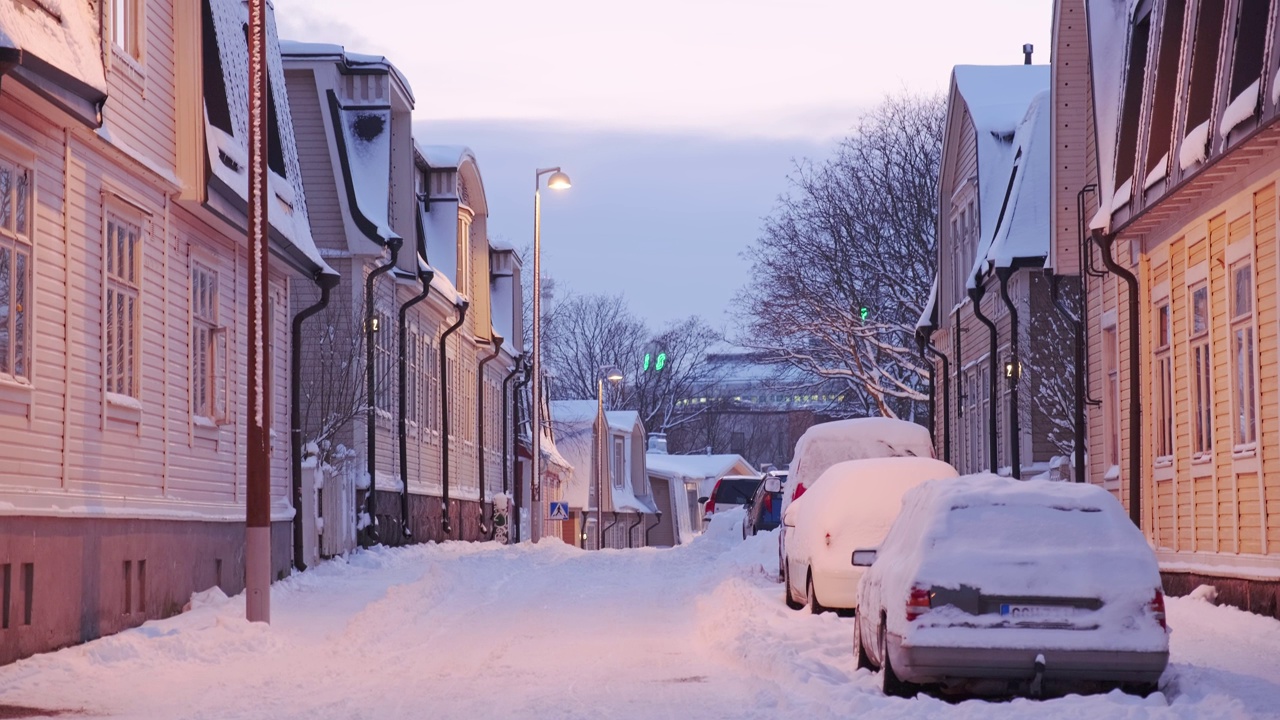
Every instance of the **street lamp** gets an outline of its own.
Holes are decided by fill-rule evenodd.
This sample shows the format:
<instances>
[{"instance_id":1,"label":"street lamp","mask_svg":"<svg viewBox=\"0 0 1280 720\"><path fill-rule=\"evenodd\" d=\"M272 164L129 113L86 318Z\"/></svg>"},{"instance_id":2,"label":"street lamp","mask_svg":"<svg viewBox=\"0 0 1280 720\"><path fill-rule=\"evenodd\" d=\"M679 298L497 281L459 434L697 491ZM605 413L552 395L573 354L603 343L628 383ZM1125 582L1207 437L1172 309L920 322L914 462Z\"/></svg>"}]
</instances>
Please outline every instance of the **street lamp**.
<instances>
[{"instance_id":1,"label":"street lamp","mask_svg":"<svg viewBox=\"0 0 1280 720\"><path fill-rule=\"evenodd\" d=\"M620 383L624 377L623 373L615 367L608 367L601 370L597 380L597 390L598 410L595 428L597 455L596 471L597 537L597 550L603 549L603 479L607 472L609 466L606 459L607 449L608 427L603 405L604 381L608 381L615 384Z\"/></svg>"},{"instance_id":2,"label":"street lamp","mask_svg":"<svg viewBox=\"0 0 1280 720\"><path fill-rule=\"evenodd\" d=\"M548 187L554 189L568 189L571 185L569 178L559 167L549 168L539 168L535 172L533 272L532 349L531 362L532 384L531 430L532 442L530 530L531 540L536 543L540 540L543 520L540 494L542 410L541 406L542 376L540 357L540 338L541 316L540 308L541 288L540 257L540 218L541 210L540 189L543 176L549 175Z\"/></svg>"}]
</instances>

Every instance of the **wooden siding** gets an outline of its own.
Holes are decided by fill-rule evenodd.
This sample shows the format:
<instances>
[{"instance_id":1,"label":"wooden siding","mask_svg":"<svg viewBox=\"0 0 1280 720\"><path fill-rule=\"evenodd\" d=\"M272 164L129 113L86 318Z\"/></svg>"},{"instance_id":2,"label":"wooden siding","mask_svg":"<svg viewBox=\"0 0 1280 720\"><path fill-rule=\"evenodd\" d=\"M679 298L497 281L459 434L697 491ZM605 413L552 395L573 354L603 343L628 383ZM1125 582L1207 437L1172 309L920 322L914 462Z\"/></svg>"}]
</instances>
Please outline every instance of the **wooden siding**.
<instances>
[{"instance_id":1,"label":"wooden siding","mask_svg":"<svg viewBox=\"0 0 1280 720\"><path fill-rule=\"evenodd\" d=\"M1077 193L1090 181L1086 159L1086 146L1091 136L1088 127L1090 113L1088 73L1088 44L1084 4L1076 2L1056 2L1052 72L1053 115L1052 124L1052 170L1053 224L1050 257L1057 273L1076 276L1080 271L1078 244Z\"/></svg>"}]
</instances>

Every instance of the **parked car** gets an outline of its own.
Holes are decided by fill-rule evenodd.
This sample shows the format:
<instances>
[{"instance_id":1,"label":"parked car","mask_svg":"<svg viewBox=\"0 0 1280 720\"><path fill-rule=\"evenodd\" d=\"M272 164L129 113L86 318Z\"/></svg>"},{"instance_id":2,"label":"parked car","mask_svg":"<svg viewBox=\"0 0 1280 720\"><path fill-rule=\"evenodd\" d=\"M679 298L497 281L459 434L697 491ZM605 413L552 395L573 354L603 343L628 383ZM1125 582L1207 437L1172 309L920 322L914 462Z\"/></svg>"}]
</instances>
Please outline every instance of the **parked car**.
<instances>
[{"instance_id":1,"label":"parked car","mask_svg":"<svg viewBox=\"0 0 1280 720\"><path fill-rule=\"evenodd\" d=\"M711 517L717 513L722 513L733 508L741 508L747 505L756 489L762 483L762 478L758 476L724 476L717 481L710 496L699 498L699 502L703 504L703 518L704 524L710 522Z\"/></svg>"},{"instance_id":2,"label":"parked car","mask_svg":"<svg viewBox=\"0 0 1280 720\"><path fill-rule=\"evenodd\" d=\"M782 496L782 510L784 514L790 503L805 493L829 467L839 462L860 459L903 456L934 457L932 441L928 430L921 425L893 418L874 417L849 419L818 424L809 428L798 440L794 450L787 487ZM785 561L786 533L779 533L779 558L780 580Z\"/></svg>"},{"instance_id":3,"label":"parked car","mask_svg":"<svg viewBox=\"0 0 1280 720\"><path fill-rule=\"evenodd\" d=\"M746 509L746 514L743 524L743 535L744 539L750 536L777 528L780 524L781 512L781 496L788 473L784 470L767 472L764 479L757 488Z\"/></svg>"},{"instance_id":4,"label":"parked car","mask_svg":"<svg viewBox=\"0 0 1280 720\"><path fill-rule=\"evenodd\" d=\"M1100 486L1046 481L1018 481L987 474L925 483L906 494L902 510L879 549L858 548L851 557L852 564L868 568L860 586L854 645L858 667L881 668L884 693L909 697L925 686L945 692L1056 694L1060 692L1118 687L1143 694L1154 691L1168 661L1168 641L1161 581L1153 551L1118 501Z\"/></svg>"},{"instance_id":5,"label":"parked car","mask_svg":"<svg viewBox=\"0 0 1280 720\"><path fill-rule=\"evenodd\" d=\"M796 609L806 604L815 614L829 608L848 615L858 608L857 589L864 570L849 563L853 549L879 545L900 510L903 495L909 490L929 480L958 477L959 473L948 463L928 457L891 457L848 461L835 464L825 471L811 489L788 507L783 518L783 534L787 535L784 574L784 594L787 605Z\"/></svg>"}]
</instances>

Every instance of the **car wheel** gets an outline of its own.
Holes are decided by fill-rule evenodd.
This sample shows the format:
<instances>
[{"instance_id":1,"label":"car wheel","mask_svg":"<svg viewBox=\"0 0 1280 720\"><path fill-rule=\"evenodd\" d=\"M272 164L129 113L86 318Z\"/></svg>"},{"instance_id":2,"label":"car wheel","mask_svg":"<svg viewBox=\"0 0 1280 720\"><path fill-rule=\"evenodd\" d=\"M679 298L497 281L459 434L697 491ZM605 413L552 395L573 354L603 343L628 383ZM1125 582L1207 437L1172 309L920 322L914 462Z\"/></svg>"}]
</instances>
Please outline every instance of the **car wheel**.
<instances>
[{"instance_id":1,"label":"car wheel","mask_svg":"<svg viewBox=\"0 0 1280 720\"><path fill-rule=\"evenodd\" d=\"M813 614L821 614L827 610L818 600L815 593L811 574L807 578L806 590L807 588L807 601L809 610Z\"/></svg>"},{"instance_id":2,"label":"car wheel","mask_svg":"<svg viewBox=\"0 0 1280 720\"><path fill-rule=\"evenodd\" d=\"M783 573L783 579L785 600L787 607L793 610L798 610L804 606L794 599L791 592L791 586L789 580L789 574L784 568Z\"/></svg>"},{"instance_id":3,"label":"car wheel","mask_svg":"<svg viewBox=\"0 0 1280 720\"><path fill-rule=\"evenodd\" d=\"M862 669L873 670L877 669L868 656L862 643L861 622L861 618L855 615L853 648L855 659L855 664L858 669Z\"/></svg>"},{"instance_id":4,"label":"car wheel","mask_svg":"<svg viewBox=\"0 0 1280 720\"><path fill-rule=\"evenodd\" d=\"M882 624L881 637L882 681L882 688L885 695L891 697L914 698L920 690L919 685L901 680L896 674L893 669L887 646L887 635Z\"/></svg>"}]
</instances>

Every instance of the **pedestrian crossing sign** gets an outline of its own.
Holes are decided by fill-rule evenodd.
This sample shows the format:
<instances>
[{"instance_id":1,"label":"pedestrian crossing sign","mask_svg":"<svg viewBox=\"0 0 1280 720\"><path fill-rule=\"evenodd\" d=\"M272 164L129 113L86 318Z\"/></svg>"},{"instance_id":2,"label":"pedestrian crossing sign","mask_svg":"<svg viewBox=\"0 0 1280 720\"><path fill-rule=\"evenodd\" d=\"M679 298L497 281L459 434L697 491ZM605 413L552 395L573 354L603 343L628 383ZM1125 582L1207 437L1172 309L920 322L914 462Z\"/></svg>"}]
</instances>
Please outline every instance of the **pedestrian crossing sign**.
<instances>
[{"instance_id":1,"label":"pedestrian crossing sign","mask_svg":"<svg viewBox=\"0 0 1280 720\"><path fill-rule=\"evenodd\" d=\"M559 502L553 501L549 503L549 514L548 519L554 521L565 521L569 520L569 508L567 502Z\"/></svg>"}]
</instances>

